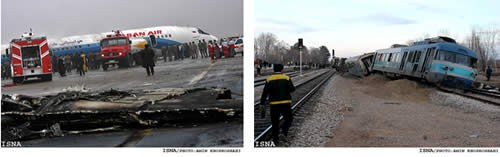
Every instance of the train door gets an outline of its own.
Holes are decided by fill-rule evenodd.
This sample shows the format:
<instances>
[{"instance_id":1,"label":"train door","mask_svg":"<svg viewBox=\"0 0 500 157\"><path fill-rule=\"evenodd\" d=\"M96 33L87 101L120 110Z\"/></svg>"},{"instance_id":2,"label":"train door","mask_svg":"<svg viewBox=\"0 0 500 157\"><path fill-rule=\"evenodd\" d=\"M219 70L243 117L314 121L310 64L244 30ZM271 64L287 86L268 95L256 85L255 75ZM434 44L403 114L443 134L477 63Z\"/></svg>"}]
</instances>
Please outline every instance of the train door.
<instances>
[{"instance_id":1,"label":"train door","mask_svg":"<svg viewBox=\"0 0 500 157\"><path fill-rule=\"evenodd\" d=\"M427 71L429 69L427 69L429 64L429 60L431 60L431 56L434 56L432 55L433 53L433 48L430 48L426 49L426 51L424 61L421 67L421 72L423 73Z\"/></svg>"},{"instance_id":2,"label":"train door","mask_svg":"<svg viewBox=\"0 0 500 157\"><path fill-rule=\"evenodd\" d=\"M406 62L407 54L409 52L405 51L401 60L401 62L399 70L402 71L404 70L404 67Z\"/></svg>"},{"instance_id":3,"label":"train door","mask_svg":"<svg viewBox=\"0 0 500 157\"><path fill-rule=\"evenodd\" d=\"M418 65L419 67L419 63L421 56L421 51L419 50L420 51L415 51L413 61L412 60L413 64L412 69L412 73L413 75L416 71L417 73Z\"/></svg>"}]
</instances>

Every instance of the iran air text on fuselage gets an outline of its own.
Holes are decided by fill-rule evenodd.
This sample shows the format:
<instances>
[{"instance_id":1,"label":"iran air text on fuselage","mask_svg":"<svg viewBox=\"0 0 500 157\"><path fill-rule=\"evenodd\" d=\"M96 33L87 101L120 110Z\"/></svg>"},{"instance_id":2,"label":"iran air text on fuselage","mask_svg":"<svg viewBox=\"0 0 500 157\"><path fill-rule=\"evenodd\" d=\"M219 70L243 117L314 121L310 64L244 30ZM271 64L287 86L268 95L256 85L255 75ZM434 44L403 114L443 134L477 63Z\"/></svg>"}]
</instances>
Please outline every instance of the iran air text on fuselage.
<instances>
[{"instance_id":1,"label":"iran air text on fuselage","mask_svg":"<svg viewBox=\"0 0 500 157\"><path fill-rule=\"evenodd\" d=\"M147 31L138 32L128 33L121 34L128 37L131 37L144 36L149 35L147 36L152 35L162 34L162 30L156 30L154 31L145 32Z\"/></svg>"}]
</instances>

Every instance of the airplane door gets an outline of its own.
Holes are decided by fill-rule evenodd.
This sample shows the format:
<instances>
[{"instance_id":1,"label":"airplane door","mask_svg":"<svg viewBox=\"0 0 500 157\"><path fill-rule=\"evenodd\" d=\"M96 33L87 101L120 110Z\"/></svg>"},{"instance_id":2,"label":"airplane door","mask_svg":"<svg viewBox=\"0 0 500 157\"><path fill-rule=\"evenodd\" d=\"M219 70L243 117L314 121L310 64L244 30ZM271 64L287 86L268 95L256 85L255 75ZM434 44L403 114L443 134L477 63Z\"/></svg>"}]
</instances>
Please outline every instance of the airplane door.
<instances>
[{"instance_id":1,"label":"airplane door","mask_svg":"<svg viewBox=\"0 0 500 157\"><path fill-rule=\"evenodd\" d=\"M157 45L157 41L155 36L154 35L150 35L151 47L155 47Z\"/></svg>"}]
</instances>

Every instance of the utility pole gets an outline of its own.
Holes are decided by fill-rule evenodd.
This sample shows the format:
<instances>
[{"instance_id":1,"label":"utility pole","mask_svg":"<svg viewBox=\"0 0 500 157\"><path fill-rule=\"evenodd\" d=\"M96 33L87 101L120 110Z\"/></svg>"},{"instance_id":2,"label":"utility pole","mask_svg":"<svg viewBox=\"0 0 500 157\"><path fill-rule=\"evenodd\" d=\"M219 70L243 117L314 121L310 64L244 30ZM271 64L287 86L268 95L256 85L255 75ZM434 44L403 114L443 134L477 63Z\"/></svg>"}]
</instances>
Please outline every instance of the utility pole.
<instances>
[{"instance_id":1,"label":"utility pole","mask_svg":"<svg viewBox=\"0 0 500 157\"><path fill-rule=\"evenodd\" d=\"M300 76L304 76L302 74L302 51L301 51L303 47L303 39L301 38L299 38L298 41L299 54L300 58Z\"/></svg>"}]
</instances>

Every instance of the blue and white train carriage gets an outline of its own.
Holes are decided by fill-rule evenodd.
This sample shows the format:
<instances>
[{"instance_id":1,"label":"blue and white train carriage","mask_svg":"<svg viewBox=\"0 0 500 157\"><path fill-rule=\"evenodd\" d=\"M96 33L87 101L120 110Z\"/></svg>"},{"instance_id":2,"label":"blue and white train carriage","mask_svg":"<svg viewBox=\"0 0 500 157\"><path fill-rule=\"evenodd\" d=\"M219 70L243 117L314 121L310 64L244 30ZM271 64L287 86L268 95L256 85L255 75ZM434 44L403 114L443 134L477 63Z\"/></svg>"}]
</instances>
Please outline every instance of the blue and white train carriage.
<instances>
[{"instance_id":1,"label":"blue and white train carriage","mask_svg":"<svg viewBox=\"0 0 500 157\"><path fill-rule=\"evenodd\" d=\"M407 77L420 78L436 84L460 88L469 89L475 80L477 75L476 64L478 57L472 50L457 44L454 39L439 36L435 38L427 39L415 43L409 46L401 46L385 49L377 50L374 56L371 71L380 71L387 75L391 75L395 77Z\"/></svg>"}]
</instances>

